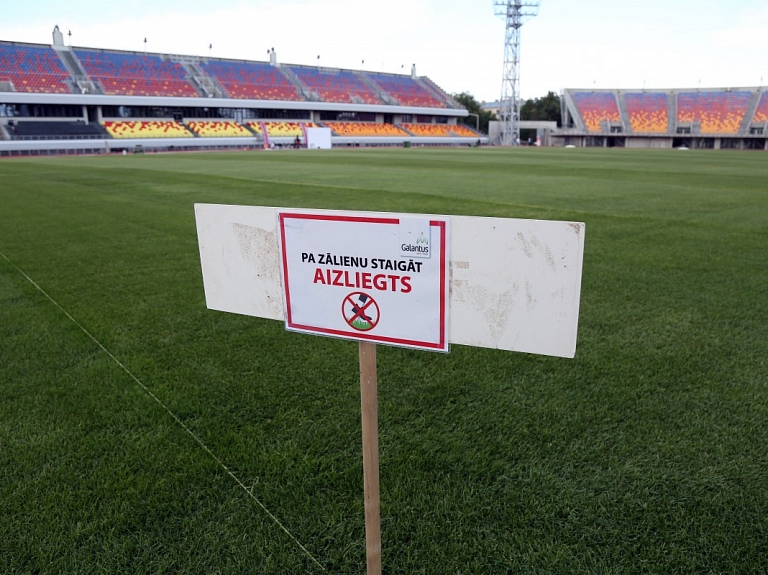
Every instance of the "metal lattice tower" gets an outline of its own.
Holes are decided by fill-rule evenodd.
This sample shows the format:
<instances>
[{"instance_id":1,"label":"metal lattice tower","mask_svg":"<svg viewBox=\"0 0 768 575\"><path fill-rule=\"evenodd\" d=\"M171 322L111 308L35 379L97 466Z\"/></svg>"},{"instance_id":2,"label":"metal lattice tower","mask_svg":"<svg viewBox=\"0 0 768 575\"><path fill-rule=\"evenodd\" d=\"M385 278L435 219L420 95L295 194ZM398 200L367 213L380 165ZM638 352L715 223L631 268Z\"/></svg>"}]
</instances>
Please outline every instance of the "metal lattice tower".
<instances>
[{"instance_id":1,"label":"metal lattice tower","mask_svg":"<svg viewBox=\"0 0 768 575\"><path fill-rule=\"evenodd\" d=\"M525 20L537 15L539 6L539 0L494 0L495 15L504 18L506 23L504 65L500 106L500 145L508 146L516 144L519 139L520 98L519 89L520 39L520 30Z\"/></svg>"}]
</instances>

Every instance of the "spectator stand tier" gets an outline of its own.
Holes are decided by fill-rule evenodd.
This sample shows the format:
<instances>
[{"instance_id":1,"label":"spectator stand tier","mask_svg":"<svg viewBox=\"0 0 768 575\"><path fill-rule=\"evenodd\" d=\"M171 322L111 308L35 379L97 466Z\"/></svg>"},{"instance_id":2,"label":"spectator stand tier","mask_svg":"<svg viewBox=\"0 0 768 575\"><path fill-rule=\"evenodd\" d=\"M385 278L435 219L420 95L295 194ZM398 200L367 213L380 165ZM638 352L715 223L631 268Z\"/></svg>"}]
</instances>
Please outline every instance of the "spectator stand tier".
<instances>
[{"instance_id":1,"label":"spectator stand tier","mask_svg":"<svg viewBox=\"0 0 768 575\"><path fill-rule=\"evenodd\" d=\"M631 128L634 133L656 133L661 134L666 133L669 129L667 93L626 93L624 97Z\"/></svg>"},{"instance_id":2,"label":"spectator stand tier","mask_svg":"<svg viewBox=\"0 0 768 575\"><path fill-rule=\"evenodd\" d=\"M167 121L106 121L102 124L109 134L114 138L190 138L195 137L181 124L171 120Z\"/></svg>"},{"instance_id":3,"label":"spectator stand tier","mask_svg":"<svg viewBox=\"0 0 768 575\"><path fill-rule=\"evenodd\" d=\"M26 46L0 43L0 82L10 83L17 92L47 93L62 94L72 92L66 82L71 77L54 50L48 47L32 46Z\"/></svg>"},{"instance_id":4,"label":"spectator stand tier","mask_svg":"<svg viewBox=\"0 0 768 575\"><path fill-rule=\"evenodd\" d=\"M447 108L446 104L435 97L423 86L420 83L410 76L387 74L368 73L367 76L402 105L435 108Z\"/></svg>"},{"instance_id":5,"label":"spectator stand tier","mask_svg":"<svg viewBox=\"0 0 768 575\"><path fill-rule=\"evenodd\" d=\"M252 137L255 135L242 126L234 122L228 121L189 121L185 124L193 133L200 137Z\"/></svg>"},{"instance_id":6,"label":"spectator stand tier","mask_svg":"<svg viewBox=\"0 0 768 575\"><path fill-rule=\"evenodd\" d=\"M764 123L768 122L768 92L763 92L760 100L752 120L753 123Z\"/></svg>"},{"instance_id":7,"label":"spectator stand tier","mask_svg":"<svg viewBox=\"0 0 768 575\"><path fill-rule=\"evenodd\" d=\"M415 136L420 137L468 137L477 138L478 134L471 129L463 125L441 124L430 124L408 123L403 123L401 126L410 132Z\"/></svg>"},{"instance_id":8,"label":"spectator stand tier","mask_svg":"<svg viewBox=\"0 0 768 575\"><path fill-rule=\"evenodd\" d=\"M467 126L460 124L453 125L449 124L447 130L457 136L464 137L478 137L482 135L475 131L471 128Z\"/></svg>"},{"instance_id":9,"label":"spectator stand tier","mask_svg":"<svg viewBox=\"0 0 768 575\"><path fill-rule=\"evenodd\" d=\"M621 117L615 96L612 92L575 92L572 96L573 101L578 111L581 116L587 131L592 132L599 133L603 131L603 123L621 123Z\"/></svg>"},{"instance_id":10,"label":"spectator stand tier","mask_svg":"<svg viewBox=\"0 0 768 575\"><path fill-rule=\"evenodd\" d=\"M105 138L106 134L101 126L95 123L87 124L82 121L16 121L14 126L10 130L14 137L20 139L86 139Z\"/></svg>"},{"instance_id":11,"label":"spectator stand tier","mask_svg":"<svg viewBox=\"0 0 768 575\"><path fill-rule=\"evenodd\" d=\"M735 135L738 131L745 116L750 99L752 93L745 91L726 91L698 92L682 92L677 94L677 118L678 124L700 124L700 134L730 134Z\"/></svg>"},{"instance_id":12,"label":"spectator stand tier","mask_svg":"<svg viewBox=\"0 0 768 575\"><path fill-rule=\"evenodd\" d=\"M332 122L325 122L325 125L331 129L337 136L352 137L406 137L410 135L407 132L394 125L390 124L367 122L344 122L334 121Z\"/></svg>"},{"instance_id":13,"label":"spectator stand tier","mask_svg":"<svg viewBox=\"0 0 768 575\"><path fill-rule=\"evenodd\" d=\"M248 127L257 133L264 133L263 130L265 130L268 137L288 137L293 138L297 137L304 138L305 134L302 127L307 128L318 127L312 122L275 121L265 121L261 122L247 122Z\"/></svg>"},{"instance_id":14,"label":"spectator stand tier","mask_svg":"<svg viewBox=\"0 0 768 575\"><path fill-rule=\"evenodd\" d=\"M188 80L186 72L181 64L167 60L155 55L144 55L129 53L116 53L78 49L74 51L86 73L94 80L100 82L105 94L113 95L146 96L199 97L198 93Z\"/></svg>"},{"instance_id":15,"label":"spectator stand tier","mask_svg":"<svg viewBox=\"0 0 768 575\"><path fill-rule=\"evenodd\" d=\"M322 101L334 103L347 103L370 104L374 105L382 103L375 92L370 88L353 72L342 70L332 70L313 68L294 67L290 69L308 89L316 93Z\"/></svg>"},{"instance_id":16,"label":"spectator stand tier","mask_svg":"<svg viewBox=\"0 0 768 575\"><path fill-rule=\"evenodd\" d=\"M265 63L216 60L211 60L200 65L204 73L216 79L232 98L240 99L300 101L303 99L296 88L280 69Z\"/></svg>"}]
</instances>

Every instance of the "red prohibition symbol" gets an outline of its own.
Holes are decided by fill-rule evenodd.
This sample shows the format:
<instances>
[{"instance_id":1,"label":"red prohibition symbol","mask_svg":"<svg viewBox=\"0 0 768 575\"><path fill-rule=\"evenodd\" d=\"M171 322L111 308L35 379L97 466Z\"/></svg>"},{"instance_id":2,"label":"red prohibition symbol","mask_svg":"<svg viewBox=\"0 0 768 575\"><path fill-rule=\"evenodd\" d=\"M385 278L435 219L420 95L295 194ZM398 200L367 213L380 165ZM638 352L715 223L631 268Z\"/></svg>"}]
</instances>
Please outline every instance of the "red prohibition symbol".
<instances>
[{"instance_id":1,"label":"red prohibition symbol","mask_svg":"<svg viewBox=\"0 0 768 575\"><path fill-rule=\"evenodd\" d=\"M345 320L349 326L358 331L368 331L374 328L379 322L380 314L378 305L372 297L362 292L353 292L345 297L342 304L342 313Z\"/></svg>"}]
</instances>

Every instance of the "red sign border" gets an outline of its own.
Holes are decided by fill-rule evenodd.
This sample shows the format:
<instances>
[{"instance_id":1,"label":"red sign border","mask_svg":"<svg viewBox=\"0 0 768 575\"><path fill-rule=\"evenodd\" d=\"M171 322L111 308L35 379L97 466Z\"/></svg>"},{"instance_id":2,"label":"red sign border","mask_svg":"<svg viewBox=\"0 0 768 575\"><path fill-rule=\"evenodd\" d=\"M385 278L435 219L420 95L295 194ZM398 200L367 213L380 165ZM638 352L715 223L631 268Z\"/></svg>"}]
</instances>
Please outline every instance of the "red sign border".
<instances>
[{"instance_id":1,"label":"red sign border","mask_svg":"<svg viewBox=\"0 0 768 575\"><path fill-rule=\"evenodd\" d=\"M310 326L294 323L292 319L286 244L284 229L286 219L317 220L399 225L400 217L382 217L329 214L318 214L294 212L278 212L282 260L283 288L285 294L286 304L285 314L286 318L286 328L306 332L354 340L362 340L378 343L405 346L413 348L441 351L448 351L447 340L446 312L447 308L447 288L446 284L447 264L447 243L446 222L441 220L430 220L430 227L437 227L440 232L440 318L439 339L437 343L432 342L380 336L368 334L361 332L350 332L314 326Z\"/></svg>"}]
</instances>

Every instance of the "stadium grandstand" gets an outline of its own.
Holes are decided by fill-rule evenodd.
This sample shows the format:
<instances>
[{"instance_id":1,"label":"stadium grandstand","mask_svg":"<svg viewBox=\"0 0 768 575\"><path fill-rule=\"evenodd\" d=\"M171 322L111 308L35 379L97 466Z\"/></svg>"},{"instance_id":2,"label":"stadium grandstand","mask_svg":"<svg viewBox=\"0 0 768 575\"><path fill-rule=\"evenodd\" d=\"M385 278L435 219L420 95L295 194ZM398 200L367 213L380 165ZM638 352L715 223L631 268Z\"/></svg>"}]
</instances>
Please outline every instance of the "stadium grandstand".
<instances>
[{"instance_id":1,"label":"stadium grandstand","mask_svg":"<svg viewBox=\"0 0 768 575\"><path fill-rule=\"evenodd\" d=\"M768 90L764 87L746 88L705 88L674 90L590 90L566 89L561 96L562 122L563 128L552 134L552 144L594 147L733 149L768 150Z\"/></svg>"},{"instance_id":2,"label":"stadium grandstand","mask_svg":"<svg viewBox=\"0 0 768 575\"><path fill-rule=\"evenodd\" d=\"M474 145L488 142L487 136L463 124L469 113L429 78L417 76L415 66L409 75L279 64L274 50L269 51L269 62L206 58L194 56L132 52L65 46L58 27L54 29L52 46L0 41L0 155L99 153L141 149L158 150L215 149L293 145L297 137L305 145L309 128L330 128L333 145L351 146L388 145Z\"/></svg>"}]
</instances>

